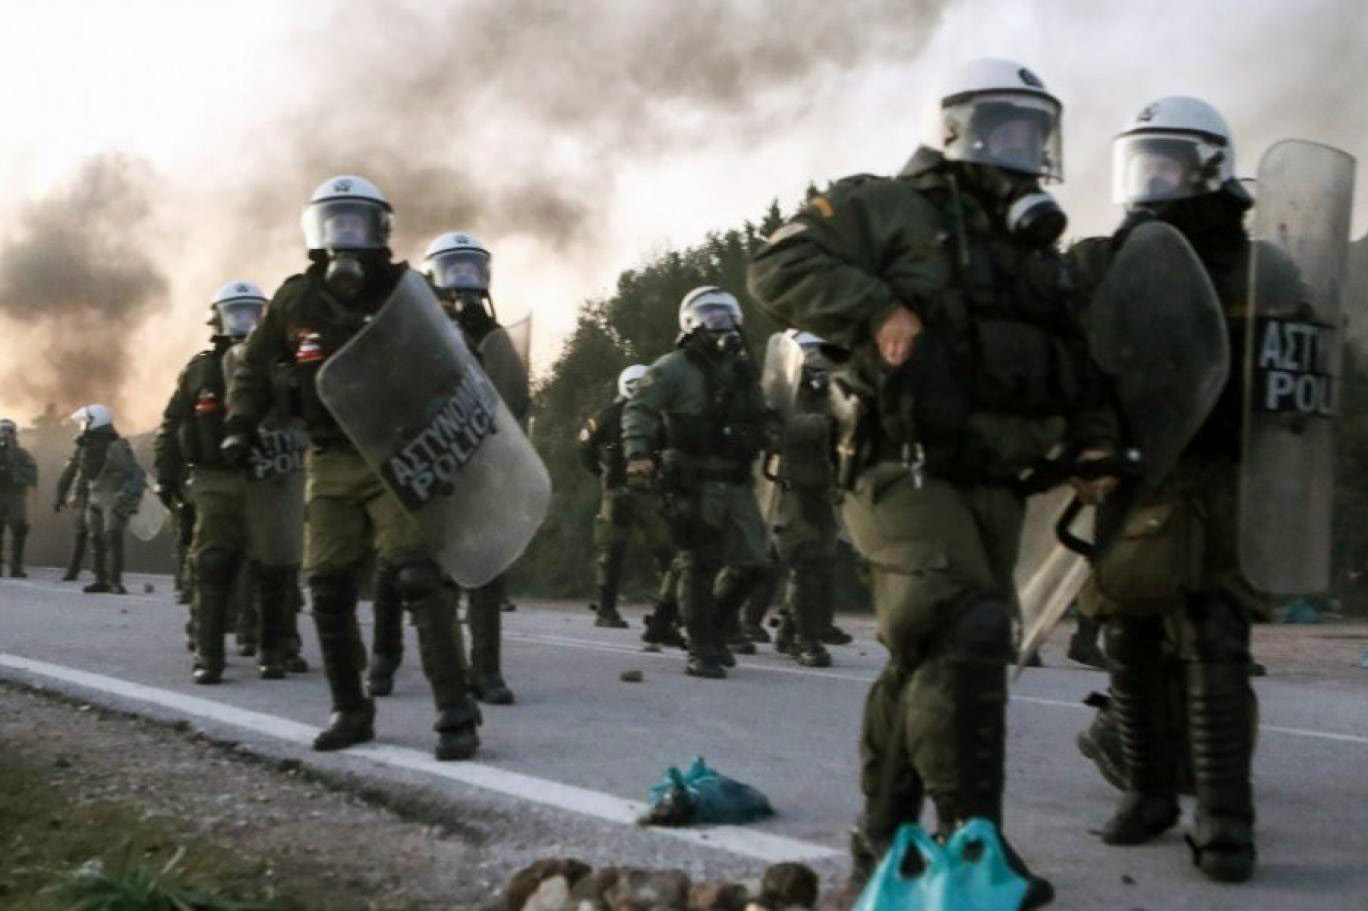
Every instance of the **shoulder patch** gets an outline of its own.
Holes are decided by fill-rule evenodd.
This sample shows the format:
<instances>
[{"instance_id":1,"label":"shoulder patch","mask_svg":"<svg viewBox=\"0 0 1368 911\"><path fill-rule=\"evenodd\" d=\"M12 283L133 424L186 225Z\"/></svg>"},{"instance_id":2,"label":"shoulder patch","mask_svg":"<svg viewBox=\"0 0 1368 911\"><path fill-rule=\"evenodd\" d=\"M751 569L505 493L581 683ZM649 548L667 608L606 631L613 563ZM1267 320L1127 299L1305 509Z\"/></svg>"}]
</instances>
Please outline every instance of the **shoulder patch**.
<instances>
[{"instance_id":1,"label":"shoulder patch","mask_svg":"<svg viewBox=\"0 0 1368 911\"><path fill-rule=\"evenodd\" d=\"M808 208L815 210L824 218L830 218L834 216L834 209L829 199L824 195L818 195L811 198L808 202Z\"/></svg>"},{"instance_id":2,"label":"shoulder patch","mask_svg":"<svg viewBox=\"0 0 1368 911\"><path fill-rule=\"evenodd\" d=\"M777 244L785 240L807 231L807 225L801 222L793 221L782 226L772 233L767 239L767 243L771 245Z\"/></svg>"}]
</instances>

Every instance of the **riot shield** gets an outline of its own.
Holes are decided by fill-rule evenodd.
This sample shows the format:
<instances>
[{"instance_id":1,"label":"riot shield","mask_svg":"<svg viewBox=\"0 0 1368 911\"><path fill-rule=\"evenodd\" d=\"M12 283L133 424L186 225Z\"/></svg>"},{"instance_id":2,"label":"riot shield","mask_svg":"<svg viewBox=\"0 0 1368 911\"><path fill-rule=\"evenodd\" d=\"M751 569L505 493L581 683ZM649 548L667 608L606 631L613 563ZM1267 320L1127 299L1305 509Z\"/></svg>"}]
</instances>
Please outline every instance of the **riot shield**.
<instances>
[{"instance_id":1,"label":"riot shield","mask_svg":"<svg viewBox=\"0 0 1368 911\"><path fill-rule=\"evenodd\" d=\"M1323 592L1329 586L1335 438L1343 323L1351 307L1361 312L1365 301L1344 299L1355 161L1350 155L1328 146L1288 139L1271 147L1260 162L1250 267L1250 317L1246 334L1245 415L1239 498L1240 560L1244 574L1256 588L1276 595Z\"/></svg>"},{"instance_id":2,"label":"riot shield","mask_svg":"<svg viewBox=\"0 0 1368 911\"><path fill-rule=\"evenodd\" d=\"M480 343L478 353L481 364L504 402L521 424L526 422L530 405L529 364L531 314L510 326L500 326L488 334Z\"/></svg>"},{"instance_id":3,"label":"riot shield","mask_svg":"<svg viewBox=\"0 0 1368 911\"><path fill-rule=\"evenodd\" d=\"M169 517L169 511L154 494L150 487L144 487L136 512L128 520L126 529L143 542L150 542L158 535Z\"/></svg>"},{"instance_id":4,"label":"riot shield","mask_svg":"<svg viewBox=\"0 0 1368 911\"><path fill-rule=\"evenodd\" d=\"M1051 492L1029 498L1021 538L1022 544L1015 572L1015 581L1021 618L1021 638L1018 650L1018 675L1072 604L1087 577L1089 565L1085 557L1057 542L1056 526L1074 498L1071 488L1057 488ZM1073 533L1091 537L1094 510L1088 508L1070 527Z\"/></svg>"},{"instance_id":5,"label":"riot shield","mask_svg":"<svg viewBox=\"0 0 1368 911\"><path fill-rule=\"evenodd\" d=\"M1088 308L1088 340L1094 359L1113 381L1129 435L1141 455L1140 477L1145 484L1157 484L1170 470L1218 399L1229 372L1229 343L1224 315L1208 274L1187 240L1174 228L1161 222L1147 222L1132 232L1116 256Z\"/></svg>"},{"instance_id":6,"label":"riot shield","mask_svg":"<svg viewBox=\"0 0 1368 911\"><path fill-rule=\"evenodd\" d=\"M771 335L767 343L761 379L762 391L767 405L777 413L786 427L793 414L801 380L804 360L801 346L788 334L780 332ZM782 489L779 477L778 457L772 453L767 453L755 466L755 490L759 507L767 528L771 528L776 520Z\"/></svg>"},{"instance_id":7,"label":"riot shield","mask_svg":"<svg viewBox=\"0 0 1368 911\"><path fill-rule=\"evenodd\" d=\"M503 572L523 551L543 519L550 500L550 482L546 469L522 430L420 274L409 269L388 300L365 327L324 363L315 380L319 396L359 452L420 528L435 558L461 586L479 588Z\"/></svg>"}]
</instances>

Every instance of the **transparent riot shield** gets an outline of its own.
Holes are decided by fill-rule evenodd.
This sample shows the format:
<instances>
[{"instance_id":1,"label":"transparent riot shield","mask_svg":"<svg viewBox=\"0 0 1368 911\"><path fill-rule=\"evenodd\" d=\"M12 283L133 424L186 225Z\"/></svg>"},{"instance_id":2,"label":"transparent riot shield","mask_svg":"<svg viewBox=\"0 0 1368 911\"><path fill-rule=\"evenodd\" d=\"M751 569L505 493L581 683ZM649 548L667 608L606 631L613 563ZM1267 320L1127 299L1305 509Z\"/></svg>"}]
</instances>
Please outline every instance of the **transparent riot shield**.
<instances>
[{"instance_id":1,"label":"transparent riot shield","mask_svg":"<svg viewBox=\"0 0 1368 911\"><path fill-rule=\"evenodd\" d=\"M1088 575L1090 565L1085 557L1059 543L1055 528L1074 497L1072 488L1057 488L1028 500L1021 538L1021 548L1014 575L1021 620L1021 637L1018 649L1018 674L1065 614L1077 595ZM1069 527L1074 534L1087 538L1092 536L1094 510L1087 507Z\"/></svg>"},{"instance_id":2,"label":"transparent riot shield","mask_svg":"<svg viewBox=\"0 0 1368 911\"><path fill-rule=\"evenodd\" d=\"M793 414L800 384L802 379L803 353L801 346L791 337L783 332L772 334L767 343L761 379L761 385L766 404L778 414L786 428ZM755 466L755 488L758 505L768 528L772 527L776 519L782 491L779 475L781 468L777 454L767 453Z\"/></svg>"},{"instance_id":3,"label":"transparent riot shield","mask_svg":"<svg viewBox=\"0 0 1368 911\"><path fill-rule=\"evenodd\" d=\"M419 273L409 270L379 312L320 368L316 382L319 396L350 440L420 528L438 562L464 587L477 588L503 572L523 551L544 517L550 500L550 479L538 455Z\"/></svg>"},{"instance_id":4,"label":"transparent riot shield","mask_svg":"<svg viewBox=\"0 0 1368 911\"><path fill-rule=\"evenodd\" d=\"M140 540L149 542L155 539L165 525L169 517L169 511L154 494L150 487L145 487L138 504L137 511L128 519L127 530Z\"/></svg>"},{"instance_id":5,"label":"transparent riot shield","mask_svg":"<svg viewBox=\"0 0 1368 911\"><path fill-rule=\"evenodd\" d=\"M479 356L481 364L508 408L521 423L526 421L530 405L529 362L531 314L510 326L501 326L488 334L479 344Z\"/></svg>"},{"instance_id":6,"label":"transparent riot shield","mask_svg":"<svg viewBox=\"0 0 1368 911\"><path fill-rule=\"evenodd\" d=\"M1344 297L1355 162L1351 156L1333 147L1287 139L1272 146L1260 161L1250 269L1250 304L1245 371L1245 419L1239 496L1240 560L1244 574L1256 588L1276 595L1324 592L1330 582L1330 542L1334 476L1334 446L1344 319L1362 312L1365 302Z\"/></svg>"},{"instance_id":7,"label":"transparent riot shield","mask_svg":"<svg viewBox=\"0 0 1368 911\"><path fill-rule=\"evenodd\" d=\"M1209 276L1188 242L1177 230L1161 222L1149 222L1133 231L1117 254L1088 308L1088 334L1090 349L1098 365L1112 378L1131 439L1141 453L1141 478L1147 484L1157 484L1167 473L1205 420L1219 396L1229 373L1229 342L1224 316Z\"/></svg>"}]
</instances>

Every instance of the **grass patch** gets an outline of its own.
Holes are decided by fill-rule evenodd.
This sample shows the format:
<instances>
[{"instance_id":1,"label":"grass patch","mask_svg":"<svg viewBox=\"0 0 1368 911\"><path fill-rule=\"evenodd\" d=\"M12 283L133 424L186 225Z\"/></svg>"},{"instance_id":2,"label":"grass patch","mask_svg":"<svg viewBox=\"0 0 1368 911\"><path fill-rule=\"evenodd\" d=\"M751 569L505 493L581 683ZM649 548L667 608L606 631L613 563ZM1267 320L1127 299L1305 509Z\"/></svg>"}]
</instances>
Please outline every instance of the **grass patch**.
<instances>
[{"instance_id":1,"label":"grass patch","mask_svg":"<svg viewBox=\"0 0 1368 911\"><path fill-rule=\"evenodd\" d=\"M295 896L276 895L273 886L262 882L268 867L203 838L191 835L175 820L148 816L138 804L122 800L79 801L69 791L79 790L57 779L53 772L27 765L0 746L0 906L15 911L285 911L316 906Z\"/></svg>"}]
</instances>

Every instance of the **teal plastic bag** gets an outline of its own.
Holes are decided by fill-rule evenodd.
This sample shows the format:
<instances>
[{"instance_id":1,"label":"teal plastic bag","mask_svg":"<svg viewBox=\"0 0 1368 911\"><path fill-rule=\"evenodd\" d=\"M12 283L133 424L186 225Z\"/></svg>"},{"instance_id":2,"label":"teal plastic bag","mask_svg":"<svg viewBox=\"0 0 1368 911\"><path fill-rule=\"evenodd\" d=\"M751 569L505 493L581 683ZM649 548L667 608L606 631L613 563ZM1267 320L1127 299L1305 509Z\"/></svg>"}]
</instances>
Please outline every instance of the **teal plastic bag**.
<instances>
[{"instance_id":1,"label":"teal plastic bag","mask_svg":"<svg viewBox=\"0 0 1368 911\"><path fill-rule=\"evenodd\" d=\"M967 821L943 844L933 839L915 824L904 824L896 832L892 844L854 905L853 911L1019 911L1028 887L1026 881L1009 867L995 825L987 819L975 818Z\"/></svg>"},{"instance_id":2,"label":"teal plastic bag","mask_svg":"<svg viewBox=\"0 0 1368 911\"><path fill-rule=\"evenodd\" d=\"M1368 668L1368 649L1366 649L1362 657L1360 664L1362 668Z\"/></svg>"},{"instance_id":3,"label":"teal plastic bag","mask_svg":"<svg viewBox=\"0 0 1368 911\"><path fill-rule=\"evenodd\" d=\"M774 811L765 795L755 788L722 775L707 765L702 757L697 757L687 772L681 773L677 767L670 767L661 782L651 788L649 798L650 808L641 821L646 824L677 826L696 824L743 824L772 815Z\"/></svg>"},{"instance_id":4,"label":"teal plastic bag","mask_svg":"<svg viewBox=\"0 0 1368 911\"><path fill-rule=\"evenodd\" d=\"M1310 598L1300 597L1287 600L1275 610L1275 618L1278 623L1285 624L1315 624L1321 622L1320 611Z\"/></svg>"}]
</instances>

